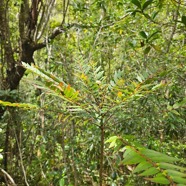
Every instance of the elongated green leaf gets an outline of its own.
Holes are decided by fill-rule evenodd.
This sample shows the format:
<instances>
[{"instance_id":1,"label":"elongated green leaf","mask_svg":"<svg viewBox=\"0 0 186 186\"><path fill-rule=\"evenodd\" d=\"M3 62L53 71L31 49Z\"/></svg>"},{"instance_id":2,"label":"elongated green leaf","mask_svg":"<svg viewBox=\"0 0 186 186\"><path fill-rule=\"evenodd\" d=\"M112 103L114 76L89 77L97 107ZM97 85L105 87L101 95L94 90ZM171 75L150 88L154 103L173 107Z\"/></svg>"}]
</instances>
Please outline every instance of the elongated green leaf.
<instances>
[{"instance_id":1,"label":"elongated green leaf","mask_svg":"<svg viewBox=\"0 0 186 186\"><path fill-rule=\"evenodd\" d=\"M186 179L184 178L182 178L178 176L172 176L173 181L180 184L186 184Z\"/></svg>"},{"instance_id":2,"label":"elongated green leaf","mask_svg":"<svg viewBox=\"0 0 186 186\"><path fill-rule=\"evenodd\" d=\"M149 180L156 183L164 184L165 185L170 184L169 180L166 178L162 176L158 177L156 177L149 179Z\"/></svg>"},{"instance_id":3,"label":"elongated green leaf","mask_svg":"<svg viewBox=\"0 0 186 186\"><path fill-rule=\"evenodd\" d=\"M0 152L0 162L3 158L3 156Z\"/></svg>"},{"instance_id":4,"label":"elongated green leaf","mask_svg":"<svg viewBox=\"0 0 186 186\"><path fill-rule=\"evenodd\" d=\"M170 163L175 161L179 161L177 160L179 159L172 157L169 156L156 151L147 149L143 149L141 150L140 151L140 152L152 160L156 162L166 162Z\"/></svg>"},{"instance_id":5,"label":"elongated green leaf","mask_svg":"<svg viewBox=\"0 0 186 186\"><path fill-rule=\"evenodd\" d=\"M111 80L110 83L111 86L114 87L116 85L114 81Z\"/></svg>"},{"instance_id":6,"label":"elongated green leaf","mask_svg":"<svg viewBox=\"0 0 186 186\"><path fill-rule=\"evenodd\" d=\"M156 174L160 171L156 168L154 167L152 167L146 170L142 173L141 172L140 176L151 176Z\"/></svg>"},{"instance_id":7,"label":"elongated green leaf","mask_svg":"<svg viewBox=\"0 0 186 186\"><path fill-rule=\"evenodd\" d=\"M153 87L152 88L153 92L154 91L158 89L164 85L161 83L158 84Z\"/></svg>"},{"instance_id":8,"label":"elongated green leaf","mask_svg":"<svg viewBox=\"0 0 186 186\"><path fill-rule=\"evenodd\" d=\"M157 38L157 34L162 33L159 30L156 31L149 36L148 38L149 41L151 39L151 42L153 38ZM151 38L152 38L152 39Z\"/></svg>"},{"instance_id":9,"label":"elongated green leaf","mask_svg":"<svg viewBox=\"0 0 186 186\"><path fill-rule=\"evenodd\" d=\"M147 39L148 35L147 36L146 32L142 31L140 31L139 34L141 36L146 39Z\"/></svg>"},{"instance_id":10,"label":"elongated green leaf","mask_svg":"<svg viewBox=\"0 0 186 186\"><path fill-rule=\"evenodd\" d=\"M186 173L179 172L175 170L171 170L169 169L165 171L171 176L175 176L178 177L176 176L182 177L186 177Z\"/></svg>"},{"instance_id":11,"label":"elongated green leaf","mask_svg":"<svg viewBox=\"0 0 186 186\"><path fill-rule=\"evenodd\" d=\"M186 106L186 98L185 98L180 102L178 102L173 105L173 108L176 109L181 107Z\"/></svg>"},{"instance_id":12,"label":"elongated green leaf","mask_svg":"<svg viewBox=\"0 0 186 186\"><path fill-rule=\"evenodd\" d=\"M65 186L65 179L63 178L61 178L59 182L59 185L61 186Z\"/></svg>"},{"instance_id":13,"label":"elongated green leaf","mask_svg":"<svg viewBox=\"0 0 186 186\"><path fill-rule=\"evenodd\" d=\"M140 9L141 9L141 3L137 0L132 0L131 2L135 5Z\"/></svg>"},{"instance_id":14,"label":"elongated green leaf","mask_svg":"<svg viewBox=\"0 0 186 186\"><path fill-rule=\"evenodd\" d=\"M143 5L142 10L145 10L151 3L152 5L153 0L147 0Z\"/></svg>"},{"instance_id":15,"label":"elongated green leaf","mask_svg":"<svg viewBox=\"0 0 186 186\"><path fill-rule=\"evenodd\" d=\"M175 165L169 163L161 162L160 164L159 162L159 167L165 169L172 169L175 170L173 169L184 171L186 171L186 168L185 168Z\"/></svg>"},{"instance_id":16,"label":"elongated green leaf","mask_svg":"<svg viewBox=\"0 0 186 186\"><path fill-rule=\"evenodd\" d=\"M181 21L186 27L186 16L184 15L183 14Z\"/></svg>"},{"instance_id":17,"label":"elongated green leaf","mask_svg":"<svg viewBox=\"0 0 186 186\"><path fill-rule=\"evenodd\" d=\"M131 156L133 155L129 156L126 157L128 158L126 158L122 161L124 165L125 164L129 165L132 164L136 164L144 160L141 156L135 155Z\"/></svg>"},{"instance_id":18,"label":"elongated green leaf","mask_svg":"<svg viewBox=\"0 0 186 186\"><path fill-rule=\"evenodd\" d=\"M57 83L61 83L61 82L66 85L63 81L52 74L44 70L39 67L36 67L38 70L44 74L49 77Z\"/></svg>"},{"instance_id":19,"label":"elongated green leaf","mask_svg":"<svg viewBox=\"0 0 186 186\"><path fill-rule=\"evenodd\" d=\"M166 162L170 163L171 162L175 162L177 159L173 157L165 156L167 155L163 155L159 157L154 156L152 157L149 156L152 161L157 162Z\"/></svg>"},{"instance_id":20,"label":"elongated green leaf","mask_svg":"<svg viewBox=\"0 0 186 186\"><path fill-rule=\"evenodd\" d=\"M148 163L150 162L144 161L140 163L139 163L133 171L133 173L137 173L147 169L153 166L151 165L153 164Z\"/></svg>"},{"instance_id":21,"label":"elongated green leaf","mask_svg":"<svg viewBox=\"0 0 186 186\"><path fill-rule=\"evenodd\" d=\"M71 112L79 112L77 113L82 112L84 111L81 107L77 106L70 106L66 108Z\"/></svg>"},{"instance_id":22,"label":"elongated green leaf","mask_svg":"<svg viewBox=\"0 0 186 186\"><path fill-rule=\"evenodd\" d=\"M124 160L121 162L124 164L136 164L141 162L144 161L144 158L138 154L132 149L128 148L124 154Z\"/></svg>"},{"instance_id":23,"label":"elongated green leaf","mask_svg":"<svg viewBox=\"0 0 186 186\"><path fill-rule=\"evenodd\" d=\"M47 80L54 83L58 84L63 83L61 84L66 85L65 82L64 82L52 74L38 67L39 66L30 65L26 63L22 62L23 66L29 70L35 73L46 80Z\"/></svg>"},{"instance_id":24,"label":"elongated green leaf","mask_svg":"<svg viewBox=\"0 0 186 186\"><path fill-rule=\"evenodd\" d=\"M33 72L46 80L47 80L51 81L52 79L45 74L43 73L39 70L33 65L30 65L26 63L22 62L23 66L32 72Z\"/></svg>"},{"instance_id":25,"label":"elongated green leaf","mask_svg":"<svg viewBox=\"0 0 186 186\"><path fill-rule=\"evenodd\" d=\"M110 143L109 148L115 147L117 143L116 142L118 138L117 136L113 136L111 137L107 140L104 142L107 143L109 142Z\"/></svg>"},{"instance_id":26,"label":"elongated green leaf","mask_svg":"<svg viewBox=\"0 0 186 186\"><path fill-rule=\"evenodd\" d=\"M114 136L110 137L107 141L106 139L105 143L113 142L117 142L115 141L119 138L117 136Z\"/></svg>"},{"instance_id":27,"label":"elongated green leaf","mask_svg":"<svg viewBox=\"0 0 186 186\"><path fill-rule=\"evenodd\" d=\"M95 69L95 74L99 73L100 69L101 71L102 66L98 66L96 70Z\"/></svg>"},{"instance_id":28,"label":"elongated green leaf","mask_svg":"<svg viewBox=\"0 0 186 186\"><path fill-rule=\"evenodd\" d=\"M101 71L96 74L95 75L96 80L99 80L103 77L104 71Z\"/></svg>"},{"instance_id":29,"label":"elongated green leaf","mask_svg":"<svg viewBox=\"0 0 186 186\"><path fill-rule=\"evenodd\" d=\"M149 53L151 49L151 47L149 46L145 48L144 53L145 55Z\"/></svg>"},{"instance_id":30,"label":"elongated green leaf","mask_svg":"<svg viewBox=\"0 0 186 186\"><path fill-rule=\"evenodd\" d=\"M64 82L52 74L40 68L33 65L32 66L26 63L22 62L23 66L29 70L35 73L41 77L46 81L45 84L49 89L53 91L54 94L52 95L59 94L60 94L60 97L64 97L63 99L70 101L69 99L77 99L78 95L78 91L77 91L73 88L68 85Z\"/></svg>"},{"instance_id":31,"label":"elongated green leaf","mask_svg":"<svg viewBox=\"0 0 186 186\"><path fill-rule=\"evenodd\" d=\"M157 11L152 13L152 19L155 19L159 12L159 10Z\"/></svg>"}]
</instances>

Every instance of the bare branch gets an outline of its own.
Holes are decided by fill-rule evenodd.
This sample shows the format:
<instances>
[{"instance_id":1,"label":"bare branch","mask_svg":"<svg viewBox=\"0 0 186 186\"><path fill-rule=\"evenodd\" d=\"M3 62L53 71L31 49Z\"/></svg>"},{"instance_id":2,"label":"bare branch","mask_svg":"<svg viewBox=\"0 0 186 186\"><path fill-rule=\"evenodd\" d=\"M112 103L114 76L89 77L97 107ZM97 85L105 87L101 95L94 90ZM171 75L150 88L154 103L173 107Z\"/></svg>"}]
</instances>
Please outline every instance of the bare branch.
<instances>
[{"instance_id":1,"label":"bare branch","mask_svg":"<svg viewBox=\"0 0 186 186\"><path fill-rule=\"evenodd\" d=\"M173 26L172 31L170 35L170 38L169 38L167 47L166 52L167 54L169 51L171 46L172 40L176 31L177 27L178 18L180 6L181 0L178 0L180 1L176 3L178 3L177 9L174 15L173 14L173 19L175 22Z\"/></svg>"},{"instance_id":2,"label":"bare branch","mask_svg":"<svg viewBox=\"0 0 186 186\"><path fill-rule=\"evenodd\" d=\"M50 0L49 4L45 5L43 5L43 9L41 17L37 27L35 28L37 29L34 37L36 38L34 39L38 41L42 37L44 32L46 29L47 25L49 21L50 15L51 15L53 6L54 6L55 0Z\"/></svg>"},{"instance_id":3,"label":"bare branch","mask_svg":"<svg viewBox=\"0 0 186 186\"><path fill-rule=\"evenodd\" d=\"M67 14L68 8L70 1L71 0L67 0L67 2L66 4L66 0L63 0L63 19L61 25L61 26L65 23L65 19Z\"/></svg>"},{"instance_id":4,"label":"bare branch","mask_svg":"<svg viewBox=\"0 0 186 186\"><path fill-rule=\"evenodd\" d=\"M55 39L59 34L60 36L60 34L65 32L65 30L59 27L56 27L53 31L52 33L44 42L36 44L33 49L34 49L34 51L41 49L45 47L47 43L51 42L49 41Z\"/></svg>"},{"instance_id":5,"label":"bare branch","mask_svg":"<svg viewBox=\"0 0 186 186\"><path fill-rule=\"evenodd\" d=\"M23 162L22 154L19 142L16 132L15 128L14 130L15 136L18 148L20 158L20 162L22 169L23 173L26 186L29 186L27 179L26 173Z\"/></svg>"},{"instance_id":6,"label":"bare branch","mask_svg":"<svg viewBox=\"0 0 186 186\"><path fill-rule=\"evenodd\" d=\"M14 181L13 179L4 169L0 168L0 170L9 180L12 184L12 186L17 186Z\"/></svg>"}]
</instances>

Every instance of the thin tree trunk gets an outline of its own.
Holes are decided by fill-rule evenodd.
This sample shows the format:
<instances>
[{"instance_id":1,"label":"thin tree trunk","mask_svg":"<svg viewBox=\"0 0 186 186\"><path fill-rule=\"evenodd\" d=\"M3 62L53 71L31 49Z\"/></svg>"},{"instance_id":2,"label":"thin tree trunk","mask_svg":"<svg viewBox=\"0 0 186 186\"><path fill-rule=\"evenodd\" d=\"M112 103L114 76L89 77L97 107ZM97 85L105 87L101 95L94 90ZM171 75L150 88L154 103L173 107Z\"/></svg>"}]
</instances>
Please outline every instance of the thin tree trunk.
<instances>
[{"instance_id":1,"label":"thin tree trunk","mask_svg":"<svg viewBox=\"0 0 186 186\"><path fill-rule=\"evenodd\" d=\"M4 170L7 171L8 171L8 161L9 147L9 143L10 129L10 125L11 124L7 123L5 135L5 139L4 150L4 164L3 162L4 166Z\"/></svg>"},{"instance_id":2,"label":"thin tree trunk","mask_svg":"<svg viewBox=\"0 0 186 186\"><path fill-rule=\"evenodd\" d=\"M178 0L178 3L177 1L178 5L176 11L174 12L173 19L174 23L171 34L170 35L167 46L166 53L168 53L170 49L173 38L177 28L178 19L180 6L181 2L181 0Z\"/></svg>"},{"instance_id":3,"label":"thin tree trunk","mask_svg":"<svg viewBox=\"0 0 186 186\"><path fill-rule=\"evenodd\" d=\"M103 119L101 119L101 124L100 128L101 132L101 142L100 157L100 163L99 178L99 185L102 186L103 184L103 170L104 156L104 136L105 138L104 133L105 133L104 128Z\"/></svg>"},{"instance_id":4,"label":"thin tree trunk","mask_svg":"<svg viewBox=\"0 0 186 186\"><path fill-rule=\"evenodd\" d=\"M78 186L78 179L77 168L75 163L75 159L74 146L73 146L71 151L72 153L72 165L74 176L74 186ZM76 133L75 122L73 119L72 124L72 140L74 144Z\"/></svg>"}]
</instances>

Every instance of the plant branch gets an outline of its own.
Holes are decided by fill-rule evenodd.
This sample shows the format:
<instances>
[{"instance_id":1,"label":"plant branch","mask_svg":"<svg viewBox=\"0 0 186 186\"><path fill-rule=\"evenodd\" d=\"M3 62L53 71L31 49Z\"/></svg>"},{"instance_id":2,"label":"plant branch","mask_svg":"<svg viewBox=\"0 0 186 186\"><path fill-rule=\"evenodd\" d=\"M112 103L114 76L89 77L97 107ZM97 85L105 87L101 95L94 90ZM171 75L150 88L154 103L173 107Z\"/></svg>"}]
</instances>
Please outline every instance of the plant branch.
<instances>
[{"instance_id":1,"label":"plant branch","mask_svg":"<svg viewBox=\"0 0 186 186\"><path fill-rule=\"evenodd\" d=\"M173 19L175 22L174 23L174 27L173 25L172 31L170 37L168 41L167 48L165 52L166 53L168 53L170 49L173 37L176 31L178 19L179 12L181 1L182 0L178 0L180 1L176 3L178 3L177 9L175 13L175 15L173 15Z\"/></svg>"},{"instance_id":2,"label":"plant branch","mask_svg":"<svg viewBox=\"0 0 186 186\"><path fill-rule=\"evenodd\" d=\"M100 157L100 163L99 178L99 185L102 186L103 184L103 172L104 158L104 140L105 134L104 127L105 127L103 122L103 118L101 118L100 128L101 134L101 142Z\"/></svg>"},{"instance_id":3,"label":"plant branch","mask_svg":"<svg viewBox=\"0 0 186 186\"><path fill-rule=\"evenodd\" d=\"M63 19L61 24L62 26L65 22L66 17L68 9L68 8L70 1L71 0L67 0L67 3L66 0L63 0Z\"/></svg>"},{"instance_id":4,"label":"plant branch","mask_svg":"<svg viewBox=\"0 0 186 186\"><path fill-rule=\"evenodd\" d=\"M15 129L14 130L15 136L18 148L20 158L20 162L22 169L23 173L26 186L29 186L27 179L27 177L23 162L22 154L20 146L19 141L17 137L17 135Z\"/></svg>"},{"instance_id":5,"label":"plant branch","mask_svg":"<svg viewBox=\"0 0 186 186\"><path fill-rule=\"evenodd\" d=\"M0 171L9 179L12 184L12 186L17 186L13 179L4 169L0 168Z\"/></svg>"}]
</instances>

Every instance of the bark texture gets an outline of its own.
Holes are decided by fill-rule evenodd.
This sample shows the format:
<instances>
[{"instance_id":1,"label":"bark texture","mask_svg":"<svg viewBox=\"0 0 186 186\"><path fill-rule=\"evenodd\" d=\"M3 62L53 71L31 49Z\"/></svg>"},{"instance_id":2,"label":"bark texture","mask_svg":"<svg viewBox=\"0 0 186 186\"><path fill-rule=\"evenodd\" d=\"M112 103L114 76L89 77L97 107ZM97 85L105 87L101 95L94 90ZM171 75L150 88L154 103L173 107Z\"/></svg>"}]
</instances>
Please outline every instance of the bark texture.
<instances>
[{"instance_id":1,"label":"bark texture","mask_svg":"<svg viewBox=\"0 0 186 186\"><path fill-rule=\"evenodd\" d=\"M43 0L23 0L21 4L17 4L16 6L19 6L17 14L14 18L17 23L16 34L12 32L12 19L10 15L12 6L14 6L10 0L0 0L0 18L1 22L0 31L0 100L5 101L16 102L15 98L11 95L11 91L17 89L22 78L24 76L25 70L22 65L22 61L28 64L34 63L34 52L43 48L46 47L46 43L53 39L58 35L65 31L60 27L54 29L51 33L47 39L42 41L41 38L45 33L46 29L46 25L48 24L51 12L55 2L55 0L41 1ZM11 173L11 166L9 162L11 158L11 147L10 143L13 138L17 139L16 151L19 152L18 145L22 143L18 138L22 131L21 127L15 122L17 118L13 118L10 122L7 122L5 135L4 148L4 170L8 172L9 170ZM1 120L7 108L0 106L0 120ZM19 154L13 154L19 159ZM7 109L12 110L11 114L15 111L9 108ZM0 176L1 181L5 178Z\"/></svg>"},{"instance_id":2,"label":"bark texture","mask_svg":"<svg viewBox=\"0 0 186 186\"><path fill-rule=\"evenodd\" d=\"M1 22L0 33L0 54L1 52L0 59L1 64L0 67L0 90L9 90L9 91L17 89L25 71L21 64L22 61L29 64L34 63L34 57L33 59L34 52L45 47L48 41L54 39L58 35L65 31L59 27L54 29L48 39L41 42L41 36L44 34L45 28L49 20L50 15L55 2L55 0L50 0L45 2L45 3L41 0L23 0L23 2L20 6L18 16L19 21L18 22L18 26L17 30L19 31L19 37L16 43L12 41L14 36L10 31L9 20L10 0L0 0L0 18ZM0 94L0 100L7 101L14 101L10 97L6 95ZM0 120L3 115L6 109L0 106ZM17 46L13 45L17 44Z\"/></svg>"}]
</instances>

